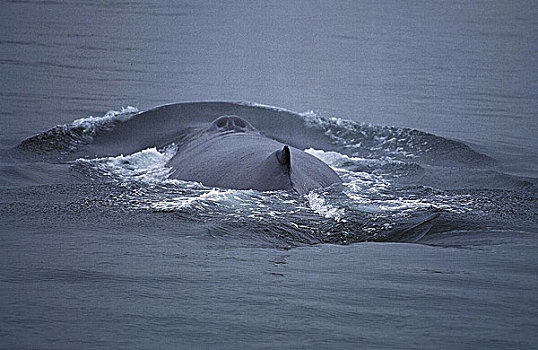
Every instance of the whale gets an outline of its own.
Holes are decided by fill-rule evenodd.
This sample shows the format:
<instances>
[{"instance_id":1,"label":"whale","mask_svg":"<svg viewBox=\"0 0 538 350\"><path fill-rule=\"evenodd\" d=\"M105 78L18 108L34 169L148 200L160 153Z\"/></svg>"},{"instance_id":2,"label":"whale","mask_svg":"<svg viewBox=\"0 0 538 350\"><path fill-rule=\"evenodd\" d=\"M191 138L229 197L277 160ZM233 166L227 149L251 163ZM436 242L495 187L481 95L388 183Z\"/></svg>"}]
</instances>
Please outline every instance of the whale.
<instances>
[{"instance_id":1,"label":"whale","mask_svg":"<svg viewBox=\"0 0 538 350\"><path fill-rule=\"evenodd\" d=\"M202 101L173 103L155 107L148 110L131 114L121 114L117 117L106 115L102 118L89 118L76 121L71 124L60 125L24 140L10 151L9 157L26 161L42 162L46 160L55 164L71 164L77 160L111 157L134 153L149 148L164 149L172 145L177 149L175 156L167 162L172 178L202 183L207 186L234 189L250 189L262 191L284 190L304 194L316 189L341 183L339 176L323 161L303 151L306 147L346 153L347 151L326 137L325 131L298 114L281 108L243 102Z\"/></svg>"},{"instance_id":2,"label":"whale","mask_svg":"<svg viewBox=\"0 0 538 350\"><path fill-rule=\"evenodd\" d=\"M284 190L293 192L303 195L313 190L342 182L337 173L321 160L299 149L265 136L244 118L236 115L222 115L208 125L188 136L183 135L176 143L181 145L174 156L169 160L167 165L173 169L171 177L180 180L198 182L206 186L230 189L268 191Z\"/></svg>"}]
</instances>

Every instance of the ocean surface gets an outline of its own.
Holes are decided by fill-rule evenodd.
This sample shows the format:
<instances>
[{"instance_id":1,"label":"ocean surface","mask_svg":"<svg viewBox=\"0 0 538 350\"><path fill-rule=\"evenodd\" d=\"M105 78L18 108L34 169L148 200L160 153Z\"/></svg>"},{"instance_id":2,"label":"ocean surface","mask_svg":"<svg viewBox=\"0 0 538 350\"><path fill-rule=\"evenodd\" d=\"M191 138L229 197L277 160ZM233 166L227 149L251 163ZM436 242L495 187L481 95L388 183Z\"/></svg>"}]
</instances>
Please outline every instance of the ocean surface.
<instances>
[{"instance_id":1,"label":"ocean surface","mask_svg":"<svg viewBox=\"0 0 538 350\"><path fill-rule=\"evenodd\" d=\"M94 349L99 348L227 348L528 349L538 347L538 40L538 4L534 1L378 1L49 1L2 1L0 20L0 348ZM179 131L229 114L240 115L265 135L319 157L336 171L344 183L300 196L289 192L208 188L199 183L174 180L168 162L182 145Z\"/></svg>"}]
</instances>

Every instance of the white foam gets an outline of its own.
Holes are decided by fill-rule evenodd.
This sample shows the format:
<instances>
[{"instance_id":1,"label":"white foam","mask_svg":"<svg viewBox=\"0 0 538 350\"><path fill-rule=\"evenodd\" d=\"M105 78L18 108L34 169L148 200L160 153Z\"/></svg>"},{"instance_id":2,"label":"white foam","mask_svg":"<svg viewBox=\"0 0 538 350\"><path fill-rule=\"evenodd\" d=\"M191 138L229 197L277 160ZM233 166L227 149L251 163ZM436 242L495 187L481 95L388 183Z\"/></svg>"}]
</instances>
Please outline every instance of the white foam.
<instances>
[{"instance_id":1,"label":"white foam","mask_svg":"<svg viewBox=\"0 0 538 350\"><path fill-rule=\"evenodd\" d=\"M357 164L369 166L381 166L393 163L401 164L405 164L404 162L392 159L392 158L385 156L380 157L376 159L369 158L353 157L347 156L347 155L332 151L328 151L318 150L312 148L304 149L305 152L310 154L320 159L331 166L334 167L340 168L343 163L347 163L351 162Z\"/></svg>"},{"instance_id":2,"label":"white foam","mask_svg":"<svg viewBox=\"0 0 538 350\"><path fill-rule=\"evenodd\" d=\"M372 166L381 166L386 164L395 163L406 164L403 162L394 160L389 157L382 157L379 159L371 159L356 157L351 157L337 152L318 150L311 148L305 150L305 152L317 157L329 165L340 174L344 181L344 193L353 203L353 207L357 208L362 211L375 213L386 212L403 211L402 212L433 207L440 208L440 206L429 202L417 199L391 198L390 182L382 176L372 173L346 169L346 164ZM310 193L308 197L311 207L319 214L326 217L331 217L335 215L340 218L342 217L338 209L326 206L323 199L314 193Z\"/></svg>"},{"instance_id":3,"label":"white foam","mask_svg":"<svg viewBox=\"0 0 538 350\"><path fill-rule=\"evenodd\" d=\"M347 188L346 193L351 198L357 193L370 192L375 193L387 188L390 183L380 175L369 172L358 171L354 166L380 166L391 163L402 163L387 157L382 157L379 159L371 159L356 157L352 157L332 151L316 150L309 147L305 152L317 157L333 168L337 172L344 182L343 185Z\"/></svg>"},{"instance_id":4,"label":"white foam","mask_svg":"<svg viewBox=\"0 0 538 350\"><path fill-rule=\"evenodd\" d=\"M140 181L150 183L161 182L165 180L170 176L172 169L166 166L167 162L177 153L177 147L173 144L160 151L154 147L143 150L126 156L122 155L114 157L108 157L92 159L79 159L74 162L90 166L99 171L102 175L118 177L122 180L131 181Z\"/></svg>"},{"instance_id":5,"label":"white foam","mask_svg":"<svg viewBox=\"0 0 538 350\"><path fill-rule=\"evenodd\" d=\"M318 194L314 192L310 192L305 196L309 203L309 207L317 214L321 216L326 218L333 219L338 222L344 218L345 214L345 210L342 208L337 208L331 205L326 203L326 201L323 197Z\"/></svg>"},{"instance_id":6,"label":"white foam","mask_svg":"<svg viewBox=\"0 0 538 350\"><path fill-rule=\"evenodd\" d=\"M206 203L213 202L213 203L231 200L235 196L232 190L229 191L213 188L199 195L190 197L176 197L149 203L145 208L158 211L175 211L189 208L198 203Z\"/></svg>"},{"instance_id":7,"label":"white foam","mask_svg":"<svg viewBox=\"0 0 538 350\"><path fill-rule=\"evenodd\" d=\"M398 145L405 144L405 146L411 149L415 148L411 141L410 143L412 130L404 128L382 126L369 123L361 123L340 118L323 116L320 112L314 111L309 111L301 114L304 119L307 126L324 130L326 136L336 144L340 145L345 148L356 149L363 147L362 142L355 139L356 136L367 141L374 141L367 148L372 151L382 151L388 154L393 154L410 158L418 157L408 149Z\"/></svg>"},{"instance_id":8,"label":"white foam","mask_svg":"<svg viewBox=\"0 0 538 350\"><path fill-rule=\"evenodd\" d=\"M75 120L71 124L70 126L75 127L82 127L85 133L91 134L95 133L96 129L114 121L124 121L128 120L136 113L138 113L138 109L136 107L128 106L126 107L122 107L120 111L111 110L107 112L104 116L100 117L94 117L92 116Z\"/></svg>"},{"instance_id":9,"label":"white foam","mask_svg":"<svg viewBox=\"0 0 538 350\"><path fill-rule=\"evenodd\" d=\"M240 101L234 101L233 103L240 105L252 107L256 107L261 108L268 109L279 112L284 112L292 114L297 114L297 113L287 109L280 107L272 106L254 102Z\"/></svg>"}]
</instances>

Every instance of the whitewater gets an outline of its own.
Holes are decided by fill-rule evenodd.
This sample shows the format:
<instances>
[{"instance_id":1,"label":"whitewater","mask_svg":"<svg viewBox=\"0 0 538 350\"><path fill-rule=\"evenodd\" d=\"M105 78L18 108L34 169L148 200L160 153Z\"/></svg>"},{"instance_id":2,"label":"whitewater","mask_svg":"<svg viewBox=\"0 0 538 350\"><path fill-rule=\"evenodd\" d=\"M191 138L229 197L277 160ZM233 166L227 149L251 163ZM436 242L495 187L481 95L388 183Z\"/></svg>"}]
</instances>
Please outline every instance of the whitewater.
<instances>
[{"instance_id":1,"label":"whitewater","mask_svg":"<svg viewBox=\"0 0 538 350\"><path fill-rule=\"evenodd\" d=\"M11 0L2 5L0 27L0 103L0 348L279 348L472 349L535 348L538 341L538 176L537 70L536 47L538 9L534 2L410 3L324 2L175 3L142 1L103 3ZM237 115L251 123L262 135L305 151L331 166L343 182L301 195L285 191L234 190L175 179L169 162L188 140L187 135L223 115Z\"/></svg>"}]
</instances>

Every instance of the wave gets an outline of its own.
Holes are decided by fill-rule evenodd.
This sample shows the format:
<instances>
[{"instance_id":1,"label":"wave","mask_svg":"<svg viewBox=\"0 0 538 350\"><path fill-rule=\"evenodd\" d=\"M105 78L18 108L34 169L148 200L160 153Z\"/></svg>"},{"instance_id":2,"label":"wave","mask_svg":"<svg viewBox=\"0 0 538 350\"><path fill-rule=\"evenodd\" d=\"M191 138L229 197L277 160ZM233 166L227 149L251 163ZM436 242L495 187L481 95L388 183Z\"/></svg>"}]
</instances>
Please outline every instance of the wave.
<instances>
[{"instance_id":1,"label":"wave","mask_svg":"<svg viewBox=\"0 0 538 350\"><path fill-rule=\"evenodd\" d=\"M22 172L39 176L44 164L55 165L55 173L42 177L48 183L53 179L60 179L56 164L77 178L76 185L64 184L83 194L88 180L97 188L102 185L106 200L98 200L99 205L118 212L154 213L172 227L176 220L207 225L213 236L240 234L285 246L321 243L347 244L361 241L424 242L434 244L439 233L465 230L503 228L507 222L522 229L537 225L536 219L532 214L538 204L535 182L496 172L494 160L473 150L463 143L416 130L359 123L334 117L325 117L313 112L295 113L284 109L250 103L222 102L196 102L165 105L141 113L132 107L110 112L99 118L90 117L55 127L20 143L13 152L20 161L17 179ZM169 179L172 170L166 165L189 136L223 114L236 114L246 119L264 135L301 149L321 159L335 170L343 180L343 184L311 192L302 198L286 192L264 192L208 188L200 184Z\"/></svg>"},{"instance_id":2,"label":"wave","mask_svg":"<svg viewBox=\"0 0 538 350\"><path fill-rule=\"evenodd\" d=\"M154 148L146 149L127 156L121 155L114 157L109 157L89 159L83 158L77 159L72 166L79 171L84 172L88 175L96 177L111 177L119 179L121 181L139 181L149 183L163 182L167 180L173 170L165 165L176 154L177 150L176 144L172 144L162 150Z\"/></svg>"},{"instance_id":3,"label":"wave","mask_svg":"<svg viewBox=\"0 0 538 350\"><path fill-rule=\"evenodd\" d=\"M75 120L71 123L57 126L23 141L17 147L17 149L31 152L39 155L51 153L57 156L67 155L75 152L79 150L85 145L91 144L97 136L106 131L112 131L118 123L125 122L135 115L139 111L134 106L123 107L120 111L111 110L101 117L94 117L92 116Z\"/></svg>"},{"instance_id":4,"label":"wave","mask_svg":"<svg viewBox=\"0 0 538 350\"><path fill-rule=\"evenodd\" d=\"M43 154L52 153L56 156L60 153L63 159L74 159L85 155L98 156L115 156L121 154L130 154L145 148L166 146L183 135L225 114L235 114L245 118L266 136L302 149L313 148L329 151L337 151L343 154L371 159L386 157L403 160L414 160L428 164L454 164L477 165L492 164L492 159L471 149L465 144L416 130L375 125L356 122L333 117L324 117L312 112L296 113L280 108L251 103L225 102L195 102L165 105L140 113L133 107L128 107L118 111L112 111L99 118L92 117L78 120L66 125L61 125L23 141L17 149Z\"/></svg>"}]
</instances>

